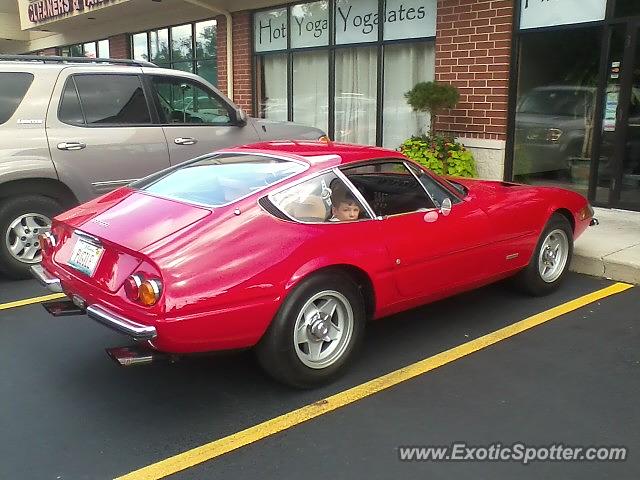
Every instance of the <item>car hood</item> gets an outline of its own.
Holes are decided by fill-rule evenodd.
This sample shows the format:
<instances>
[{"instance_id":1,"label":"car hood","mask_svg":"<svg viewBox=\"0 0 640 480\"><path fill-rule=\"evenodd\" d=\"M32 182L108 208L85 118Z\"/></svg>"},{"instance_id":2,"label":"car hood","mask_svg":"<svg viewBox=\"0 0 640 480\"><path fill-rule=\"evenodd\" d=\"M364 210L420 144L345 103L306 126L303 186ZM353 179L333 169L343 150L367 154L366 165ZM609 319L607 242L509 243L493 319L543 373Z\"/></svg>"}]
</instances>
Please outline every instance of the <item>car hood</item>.
<instances>
[{"instance_id":1,"label":"car hood","mask_svg":"<svg viewBox=\"0 0 640 480\"><path fill-rule=\"evenodd\" d=\"M574 118L565 116L540 114L520 113L516 113L516 127L519 128L533 127L554 128L558 128L564 130L571 129L584 128L585 122L585 118Z\"/></svg>"},{"instance_id":2,"label":"car hood","mask_svg":"<svg viewBox=\"0 0 640 480\"><path fill-rule=\"evenodd\" d=\"M97 211L82 223L76 224L78 229L102 239L112 242L134 251L138 251L210 215L213 212L209 209L150 195L140 191L130 191L128 195L124 196L120 201L101 211Z\"/></svg>"},{"instance_id":3,"label":"car hood","mask_svg":"<svg viewBox=\"0 0 640 480\"><path fill-rule=\"evenodd\" d=\"M317 140L322 136L326 133L317 128L284 121L276 121L259 118L250 118L261 140L265 141L270 140Z\"/></svg>"}]
</instances>

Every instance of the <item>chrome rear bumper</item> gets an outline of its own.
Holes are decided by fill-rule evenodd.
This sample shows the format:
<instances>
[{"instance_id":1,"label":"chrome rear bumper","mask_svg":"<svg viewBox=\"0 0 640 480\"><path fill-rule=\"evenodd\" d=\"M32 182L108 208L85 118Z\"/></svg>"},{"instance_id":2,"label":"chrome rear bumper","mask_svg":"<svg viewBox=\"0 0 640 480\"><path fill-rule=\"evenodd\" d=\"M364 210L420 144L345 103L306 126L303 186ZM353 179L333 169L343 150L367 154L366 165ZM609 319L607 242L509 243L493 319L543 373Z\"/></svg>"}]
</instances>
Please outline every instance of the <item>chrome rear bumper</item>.
<instances>
[{"instance_id":1,"label":"chrome rear bumper","mask_svg":"<svg viewBox=\"0 0 640 480\"><path fill-rule=\"evenodd\" d=\"M157 332L155 327L140 324L134 321L121 316L97 304L86 306L86 312L90 318L106 326L131 337L136 341L145 340L151 340L157 336ZM63 292L60 280L38 264L31 267L31 271L34 277L44 286L53 292L58 293Z\"/></svg>"},{"instance_id":2,"label":"chrome rear bumper","mask_svg":"<svg viewBox=\"0 0 640 480\"><path fill-rule=\"evenodd\" d=\"M60 280L56 277L51 274L46 270L39 264L37 264L30 267L31 273L41 284L47 288L52 292L59 293L63 292Z\"/></svg>"},{"instance_id":3,"label":"chrome rear bumper","mask_svg":"<svg viewBox=\"0 0 640 480\"><path fill-rule=\"evenodd\" d=\"M156 327L143 325L116 314L104 308L94 304L87 307L86 311L89 317L108 327L125 334L131 337L135 340L151 340L157 336Z\"/></svg>"}]
</instances>

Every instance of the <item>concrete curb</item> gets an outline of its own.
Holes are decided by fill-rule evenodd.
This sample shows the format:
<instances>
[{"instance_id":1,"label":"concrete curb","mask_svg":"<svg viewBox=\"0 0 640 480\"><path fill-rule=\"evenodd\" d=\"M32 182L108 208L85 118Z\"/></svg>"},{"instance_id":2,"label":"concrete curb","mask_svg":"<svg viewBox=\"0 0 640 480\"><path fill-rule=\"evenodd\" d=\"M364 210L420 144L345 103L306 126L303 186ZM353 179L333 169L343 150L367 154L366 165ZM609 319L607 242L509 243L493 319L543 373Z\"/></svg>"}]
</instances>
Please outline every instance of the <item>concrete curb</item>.
<instances>
[{"instance_id":1,"label":"concrete curb","mask_svg":"<svg viewBox=\"0 0 640 480\"><path fill-rule=\"evenodd\" d=\"M640 284L640 263L633 265L628 262L608 258L612 256L600 258L575 253L569 269L574 272L629 283Z\"/></svg>"},{"instance_id":2,"label":"concrete curb","mask_svg":"<svg viewBox=\"0 0 640 480\"><path fill-rule=\"evenodd\" d=\"M591 227L576 241L573 259L570 266L571 271L628 283L640 284L640 213L610 209L602 209L598 208L595 216L600 220L600 225Z\"/></svg>"}]
</instances>

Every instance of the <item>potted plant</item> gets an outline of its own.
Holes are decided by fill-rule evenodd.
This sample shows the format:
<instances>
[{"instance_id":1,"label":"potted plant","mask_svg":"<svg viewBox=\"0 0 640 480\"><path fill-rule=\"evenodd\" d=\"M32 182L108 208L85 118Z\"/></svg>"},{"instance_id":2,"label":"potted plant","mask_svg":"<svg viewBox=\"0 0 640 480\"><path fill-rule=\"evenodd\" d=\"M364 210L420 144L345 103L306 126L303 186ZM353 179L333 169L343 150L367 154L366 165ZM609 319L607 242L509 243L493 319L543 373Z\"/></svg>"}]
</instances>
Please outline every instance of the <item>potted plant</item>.
<instances>
[{"instance_id":1,"label":"potted plant","mask_svg":"<svg viewBox=\"0 0 640 480\"><path fill-rule=\"evenodd\" d=\"M452 137L444 135L436 135L435 124L437 115L443 108L453 108L459 99L459 94L455 86L439 83L435 82L420 82L404 95L409 105L416 111L428 112L430 117L429 135L414 135L400 146L401 152L408 157L420 164L439 174L468 177L473 177L477 175L473 154Z\"/></svg>"}]
</instances>

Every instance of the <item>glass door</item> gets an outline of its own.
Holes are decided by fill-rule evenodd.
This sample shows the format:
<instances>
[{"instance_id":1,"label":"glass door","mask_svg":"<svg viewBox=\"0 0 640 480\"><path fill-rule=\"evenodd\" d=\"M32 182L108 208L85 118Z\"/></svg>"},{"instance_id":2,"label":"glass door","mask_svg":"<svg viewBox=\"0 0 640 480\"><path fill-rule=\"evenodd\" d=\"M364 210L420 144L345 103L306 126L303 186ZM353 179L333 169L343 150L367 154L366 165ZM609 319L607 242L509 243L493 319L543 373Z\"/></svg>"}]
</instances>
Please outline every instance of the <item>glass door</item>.
<instances>
[{"instance_id":1,"label":"glass door","mask_svg":"<svg viewBox=\"0 0 640 480\"><path fill-rule=\"evenodd\" d=\"M618 170L612 194L612 203L619 207L640 210L640 21L630 25L631 31L628 35L627 64L624 74L620 100L624 106L620 113L620 127L618 149L619 155Z\"/></svg>"},{"instance_id":2,"label":"glass door","mask_svg":"<svg viewBox=\"0 0 640 480\"><path fill-rule=\"evenodd\" d=\"M640 210L640 24L640 20L633 20L611 26L609 54L607 65L607 80L604 98L600 151L597 163L595 189L595 201L600 204L627 209Z\"/></svg>"}]
</instances>

